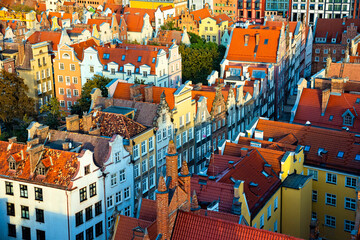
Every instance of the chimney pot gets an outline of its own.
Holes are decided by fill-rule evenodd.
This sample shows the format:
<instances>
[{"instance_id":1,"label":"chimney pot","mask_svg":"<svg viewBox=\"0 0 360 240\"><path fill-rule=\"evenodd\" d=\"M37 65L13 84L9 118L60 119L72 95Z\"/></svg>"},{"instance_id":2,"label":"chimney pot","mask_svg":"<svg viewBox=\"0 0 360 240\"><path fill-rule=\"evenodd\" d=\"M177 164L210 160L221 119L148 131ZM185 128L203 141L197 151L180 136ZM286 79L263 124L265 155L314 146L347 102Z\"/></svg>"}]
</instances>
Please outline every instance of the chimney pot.
<instances>
[{"instance_id":1,"label":"chimney pot","mask_svg":"<svg viewBox=\"0 0 360 240\"><path fill-rule=\"evenodd\" d=\"M63 142L62 145L63 150L67 151L68 150L70 149L69 143L70 144L69 142Z\"/></svg>"}]
</instances>

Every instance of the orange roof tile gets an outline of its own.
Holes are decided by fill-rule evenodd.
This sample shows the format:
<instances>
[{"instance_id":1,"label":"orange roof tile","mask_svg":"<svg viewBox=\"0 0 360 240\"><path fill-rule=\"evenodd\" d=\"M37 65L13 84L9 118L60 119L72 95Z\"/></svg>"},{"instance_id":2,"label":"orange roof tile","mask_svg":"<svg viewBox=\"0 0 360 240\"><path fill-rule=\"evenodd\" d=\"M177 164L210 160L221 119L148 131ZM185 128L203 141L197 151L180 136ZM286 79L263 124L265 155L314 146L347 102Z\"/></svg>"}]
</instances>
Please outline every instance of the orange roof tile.
<instances>
[{"instance_id":1,"label":"orange roof tile","mask_svg":"<svg viewBox=\"0 0 360 240\"><path fill-rule=\"evenodd\" d=\"M96 25L97 29L100 30L100 25L104 23L108 23L110 26L111 28L111 21L112 23L111 19L88 19L87 24L88 25L92 26L95 25Z\"/></svg>"},{"instance_id":2,"label":"orange roof tile","mask_svg":"<svg viewBox=\"0 0 360 240\"><path fill-rule=\"evenodd\" d=\"M359 28L360 26L360 19L345 18L345 23L343 18L339 19L325 19L319 18L317 20L314 39L319 37L322 38L326 38L326 43L329 44L333 44L332 39L334 38L336 39L336 43L341 43L342 39L342 34L348 29L346 28L352 24L353 24Z\"/></svg>"},{"instance_id":3,"label":"orange roof tile","mask_svg":"<svg viewBox=\"0 0 360 240\"><path fill-rule=\"evenodd\" d=\"M358 63L332 63L331 62L330 67L326 75L327 78L336 78L347 77L349 80L354 81L360 81L360 76L358 73L360 70L360 64Z\"/></svg>"},{"instance_id":4,"label":"orange roof tile","mask_svg":"<svg viewBox=\"0 0 360 240\"><path fill-rule=\"evenodd\" d=\"M174 93L175 93L177 89L176 88L172 88L160 87L153 86L153 103L160 103L160 99L162 92L165 92L166 101L171 109L174 109L175 105ZM116 89L114 93L113 98L123 99L128 100L130 100L130 87L134 85L129 83L118 82ZM141 92L144 97L144 88L148 86L146 85L141 85Z\"/></svg>"},{"instance_id":5,"label":"orange roof tile","mask_svg":"<svg viewBox=\"0 0 360 240\"><path fill-rule=\"evenodd\" d=\"M151 222L155 221L157 216L157 207L156 202L157 201L144 198L142 198L141 201L139 216L139 219Z\"/></svg>"},{"instance_id":6,"label":"orange roof tile","mask_svg":"<svg viewBox=\"0 0 360 240\"><path fill-rule=\"evenodd\" d=\"M48 15L48 19L52 19L53 17L57 17L59 19L72 19L72 14L68 13L53 12L49 12Z\"/></svg>"},{"instance_id":7,"label":"orange roof tile","mask_svg":"<svg viewBox=\"0 0 360 240\"><path fill-rule=\"evenodd\" d=\"M142 240L144 235L142 232L142 234L138 232L134 238L134 229L138 227L139 227L143 230L151 225L151 222L150 222L143 220L122 215L118 215L117 218L117 223L115 227L114 238L112 239L117 240Z\"/></svg>"},{"instance_id":8,"label":"orange roof tile","mask_svg":"<svg viewBox=\"0 0 360 240\"><path fill-rule=\"evenodd\" d=\"M125 21L127 25L128 28L127 31L132 32L141 32L144 24L144 21L143 16L135 14L124 14Z\"/></svg>"},{"instance_id":9,"label":"orange roof tile","mask_svg":"<svg viewBox=\"0 0 360 240\"><path fill-rule=\"evenodd\" d=\"M47 31L35 31L27 40L28 43L35 44L41 42L47 41L51 43L53 51L57 51L57 48L61 38L61 32Z\"/></svg>"},{"instance_id":10,"label":"orange roof tile","mask_svg":"<svg viewBox=\"0 0 360 240\"><path fill-rule=\"evenodd\" d=\"M338 131L308 126L285 123L259 119L256 129L263 131L264 135L264 139L273 138L275 143L279 139L283 138L286 135L292 133L298 140L297 145L310 146L310 149L307 153L304 164L316 166L320 166L323 168L358 174L360 171L360 165L359 161L355 160L356 155L360 154L360 139L353 133L342 131ZM327 153L320 156L318 153L319 148L323 148ZM339 151L344 152L344 157L342 158L337 157Z\"/></svg>"},{"instance_id":11,"label":"orange roof tile","mask_svg":"<svg viewBox=\"0 0 360 240\"><path fill-rule=\"evenodd\" d=\"M208 17L211 17L211 10L207 8L203 8L198 10L196 10L189 13L192 14L194 16L194 20L198 21L198 22Z\"/></svg>"},{"instance_id":12,"label":"orange roof tile","mask_svg":"<svg viewBox=\"0 0 360 240\"><path fill-rule=\"evenodd\" d=\"M246 29L240 28L236 28L233 30L232 37L226 58L226 59L234 61L254 62L277 63L277 54L279 42L280 32L280 28L269 29L265 29L260 27L256 28L252 28ZM259 33L259 44L256 48L255 39L255 35ZM249 35L248 45L245 45L245 35Z\"/></svg>"},{"instance_id":13,"label":"orange roof tile","mask_svg":"<svg viewBox=\"0 0 360 240\"><path fill-rule=\"evenodd\" d=\"M45 183L53 185L55 187L59 187L66 188L71 187L71 180L77 172L78 162L78 153L57 150L45 148L43 149L40 161L48 168L47 172L44 178L40 178L35 174L31 174L30 169L30 156L27 151L27 144L12 143L10 147L8 142L0 141L0 174L15 179L38 182L40 184ZM19 165L18 165L16 170L9 170L8 158L13 155L17 160L22 159L24 160L17 161ZM23 158L20 156L23 155Z\"/></svg>"},{"instance_id":14,"label":"orange roof tile","mask_svg":"<svg viewBox=\"0 0 360 240\"><path fill-rule=\"evenodd\" d=\"M222 14L212 17L215 21L216 19L216 23L218 24L224 21L228 21L228 23L229 27L233 22L233 20L226 14Z\"/></svg>"},{"instance_id":15,"label":"orange roof tile","mask_svg":"<svg viewBox=\"0 0 360 240\"><path fill-rule=\"evenodd\" d=\"M336 129L340 130L344 127L343 123L343 119L342 115L349 109L353 113L355 117L353 126L347 126L350 130L355 132L360 133L360 118L356 115L360 113L360 104L356 102L359 98L360 101L360 94L342 93L341 95L337 95L331 94L328 101L324 115L321 114L322 96L322 91L318 89L311 89L305 88L303 90L294 120L294 122L304 124L308 121L310 121L312 125L317 126ZM356 114L354 111L355 108ZM329 117L332 116L332 119Z\"/></svg>"},{"instance_id":16,"label":"orange roof tile","mask_svg":"<svg viewBox=\"0 0 360 240\"><path fill-rule=\"evenodd\" d=\"M209 217L201 216L196 214L180 211L179 211L176 218L171 238L173 240L193 239L194 240L216 240L220 239L235 240L282 240L296 240L297 238L273 232L255 228L226 221Z\"/></svg>"},{"instance_id":17,"label":"orange roof tile","mask_svg":"<svg viewBox=\"0 0 360 240\"><path fill-rule=\"evenodd\" d=\"M94 39L91 39L78 43L71 45L72 49L73 47L78 59L81 61L83 60L83 54L84 50L90 47L94 47L98 46Z\"/></svg>"},{"instance_id":18,"label":"orange roof tile","mask_svg":"<svg viewBox=\"0 0 360 240\"><path fill-rule=\"evenodd\" d=\"M62 4L66 6L71 6L76 4L76 2L66 2L66 1Z\"/></svg>"},{"instance_id":19,"label":"orange roof tile","mask_svg":"<svg viewBox=\"0 0 360 240\"><path fill-rule=\"evenodd\" d=\"M125 16L130 14L131 15L136 15L141 16L142 19L146 13L147 14L149 15L150 23L155 22L155 15L156 9L140 8L124 7L123 14L124 12ZM127 22L129 25L128 21Z\"/></svg>"},{"instance_id":20,"label":"orange roof tile","mask_svg":"<svg viewBox=\"0 0 360 240\"><path fill-rule=\"evenodd\" d=\"M169 10L174 8L170 5L167 6L161 7L160 6L160 10L163 11Z\"/></svg>"}]
</instances>

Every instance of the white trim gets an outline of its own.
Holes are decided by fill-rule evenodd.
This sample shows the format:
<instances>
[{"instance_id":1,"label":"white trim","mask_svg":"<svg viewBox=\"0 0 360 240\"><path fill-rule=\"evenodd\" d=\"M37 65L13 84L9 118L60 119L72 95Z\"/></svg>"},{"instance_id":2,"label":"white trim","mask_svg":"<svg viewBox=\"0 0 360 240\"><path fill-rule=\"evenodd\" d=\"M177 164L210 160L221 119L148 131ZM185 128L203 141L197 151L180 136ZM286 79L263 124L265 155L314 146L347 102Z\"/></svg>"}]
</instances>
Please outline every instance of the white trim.
<instances>
[{"instance_id":1,"label":"white trim","mask_svg":"<svg viewBox=\"0 0 360 240\"><path fill-rule=\"evenodd\" d=\"M325 169L311 166L307 165L304 165L304 167L309 168L318 169L316 170L326 171L326 172L338 174L346 176L351 176L359 179L360 177L360 175L346 174L348 173L340 172L332 170Z\"/></svg>"}]
</instances>

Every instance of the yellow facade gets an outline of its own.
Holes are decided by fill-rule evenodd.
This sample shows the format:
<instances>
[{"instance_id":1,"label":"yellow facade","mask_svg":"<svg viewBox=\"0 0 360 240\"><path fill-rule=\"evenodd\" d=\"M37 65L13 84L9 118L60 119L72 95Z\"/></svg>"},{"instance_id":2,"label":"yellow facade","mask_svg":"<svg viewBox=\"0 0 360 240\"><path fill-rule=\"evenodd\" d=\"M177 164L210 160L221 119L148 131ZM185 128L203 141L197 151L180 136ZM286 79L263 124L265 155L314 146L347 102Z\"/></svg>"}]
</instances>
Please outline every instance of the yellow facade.
<instances>
[{"instance_id":1,"label":"yellow facade","mask_svg":"<svg viewBox=\"0 0 360 240\"><path fill-rule=\"evenodd\" d=\"M294 173L300 174L303 173L304 169L303 165L305 157L303 147L299 148L294 152L287 152L281 162L281 181L285 180L288 175Z\"/></svg>"},{"instance_id":2,"label":"yellow facade","mask_svg":"<svg viewBox=\"0 0 360 240\"><path fill-rule=\"evenodd\" d=\"M285 234L305 239L308 239L310 235L310 231L311 213L312 206L311 205L311 196L312 190L311 177L305 184L302 188L296 189L286 187L282 187L282 221L281 232Z\"/></svg>"},{"instance_id":3,"label":"yellow facade","mask_svg":"<svg viewBox=\"0 0 360 240\"><path fill-rule=\"evenodd\" d=\"M228 25L229 23L228 21L224 21L217 24L216 20L210 17L208 17L201 21L199 25L199 36L201 37L208 42L213 42L219 44L221 43L221 38L224 33L224 31L228 29Z\"/></svg>"},{"instance_id":4,"label":"yellow facade","mask_svg":"<svg viewBox=\"0 0 360 240\"><path fill-rule=\"evenodd\" d=\"M160 2L142 1L130 1L130 7L133 8L137 8L152 9L156 9L161 6L166 7L166 6L170 6L174 7L174 3L172 2L167 3L165 2Z\"/></svg>"},{"instance_id":5,"label":"yellow facade","mask_svg":"<svg viewBox=\"0 0 360 240\"><path fill-rule=\"evenodd\" d=\"M306 174L313 174L313 192L317 195L317 199L312 201L312 206L313 218L317 217L320 234L321 237L328 239L335 240L350 239L350 232L345 229L345 220L355 222L355 210L346 209L345 198L348 198L356 200L356 191L354 187L347 187L345 183L349 183L349 179L357 179L357 183L359 180L359 176L352 175L341 172L333 171L304 165ZM328 193L336 196L336 202L334 206L326 204L326 194ZM325 221L325 215L335 217L335 226L329 226ZM333 175L327 175L329 174L336 175L336 184L332 183L329 183L328 178Z\"/></svg>"}]
</instances>

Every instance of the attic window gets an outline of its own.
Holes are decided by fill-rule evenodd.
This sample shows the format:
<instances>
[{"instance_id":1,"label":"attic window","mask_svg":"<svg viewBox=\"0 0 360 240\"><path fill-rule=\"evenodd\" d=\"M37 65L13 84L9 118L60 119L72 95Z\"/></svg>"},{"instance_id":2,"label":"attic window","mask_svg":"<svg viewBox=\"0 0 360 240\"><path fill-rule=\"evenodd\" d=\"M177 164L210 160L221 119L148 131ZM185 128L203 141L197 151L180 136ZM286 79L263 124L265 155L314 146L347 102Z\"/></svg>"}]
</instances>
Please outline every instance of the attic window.
<instances>
[{"instance_id":1,"label":"attic window","mask_svg":"<svg viewBox=\"0 0 360 240\"><path fill-rule=\"evenodd\" d=\"M265 177L269 177L269 174L264 171L262 171L262 173Z\"/></svg>"},{"instance_id":2,"label":"attic window","mask_svg":"<svg viewBox=\"0 0 360 240\"><path fill-rule=\"evenodd\" d=\"M84 175L86 175L90 173L90 165L88 165L84 167Z\"/></svg>"},{"instance_id":3,"label":"attic window","mask_svg":"<svg viewBox=\"0 0 360 240\"><path fill-rule=\"evenodd\" d=\"M142 57L140 55L138 58L138 62L141 62Z\"/></svg>"},{"instance_id":4,"label":"attic window","mask_svg":"<svg viewBox=\"0 0 360 240\"><path fill-rule=\"evenodd\" d=\"M348 113L344 115L343 118L343 125L352 126L353 124L353 117Z\"/></svg>"},{"instance_id":5,"label":"attic window","mask_svg":"<svg viewBox=\"0 0 360 240\"><path fill-rule=\"evenodd\" d=\"M356 104L359 104L360 102L360 98L357 98L356 100Z\"/></svg>"},{"instance_id":6,"label":"attic window","mask_svg":"<svg viewBox=\"0 0 360 240\"><path fill-rule=\"evenodd\" d=\"M268 39L265 39L264 41L264 45L267 45L268 43Z\"/></svg>"},{"instance_id":7,"label":"attic window","mask_svg":"<svg viewBox=\"0 0 360 240\"><path fill-rule=\"evenodd\" d=\"M360 161L360 154L358 154L355 156L355 160Z\"/></svg>"},{"instance_id":8,"label":"attic window","mask_svg":"<svg viewBox=\"0 0 360 240\"><path fill-rule=\"evenodd\" d=\"M334 116L332 115L329 116L329 121L332 121Z\"/></svg>"},{"instance_id":9,"label":"attic window","mask_svg":"<svg viewBox=\"0 0 360 240\"><path fill-rule=\"evenodd\" d=\"M268 140L269 142L273 142L273 138L269 138Z\"/></svg>"},{"instance_id":10,"label":"attic window","mask_svg":"<svg viewBox=\"0 0 360 240\"><path fill-rule=\"evenodd\" d=\"M306 145L304 149L305 152L309 152L309 151L311 147L312 146Z\"/></svg>"},{"instance_id":11,"label":"attic window","mask_svg":"<svg viewBox=\"0 0 360 240\"><path fill-rule=\"evenodd\" d=\"M139 67L138 69L137 67L135 72L138 73L139 73Z\"/></svg>"},{"instance_id":12,"label":"attic window","mask_svg":"<svg viewBox=\"0 0 360 240\"><path fill-rule=\"evenodd\" d=\"M103 59L109 59L110 54L104 53L103 55Z\"/></svg>"},{"instance_id":13,"label":"attic window","mask_svg":"<svg viewBox=\"0 0 360 240\"><path fill-rule=\"evenodd\" d=\"M336 38L332 38L331 42L334 43L336 43Z\"/></svg>"},{"instance_id":14,"label":"attic window","mask_svg":"<svg viewBox=\"0 0 360 240\"><path fill-rule=\"evenodd\" d=\"M124 61L125 59L125 55L122 55L122 56L121 60Z\"/></svg>"},{"instance_id":15,"label":"attic window","mask_svg":"<svg viewBox=\"0 0 360 240\"><path fill-rule=\"evenodd\" d=\"M37 172L39 175L45 175L45 168L43 167L38 167Z\"/></svg>"},{"instance_id":16,"label":"attic window","mask_svg":"<svg viewBox=\"0 0 360 240\"><path fill-rule=\"evenodd\" d=\"M251 181L249 185L253 187L257 187L259 185L256 183L252 182Z\"/></svg>"},{"instance_id":17,"label":"attic window","mask_svg":"<svg viewBox=\"0 0 360 240\"><path fill-rule=\"evenodd\" d=\"M121 73L123 71L123 67L121 65L120 70Z\"/></svg>"},{"instance_id":18,"label":"attic window","mask_svg":"<svg viewBox=\"0 0 360 240\"><path fill-rule=\"evenodd\" d=\"M343 158L344 154L344 152L343 151L339 151L337 155L337 158Z\"/></svg>"},{"instance_id":19,"label":"attic window","mask_svg":"<svg viewBox=\"0 0 360 240\"><path fill-rule=\"evenodd\" d=\"M155 63L155 57L153 57L152 62L153 63Z\"/></svg>"},{"instance_id":20,"label":"attic window","mask_svg":"<svg viewBox=\"0 0 360 240\"><path fill-rule=\"evenodd\" d=\"M9 164L9 169L12 170L16 170L16 165L14 161L10 161Z\"/></svg>"}]
</instances>

